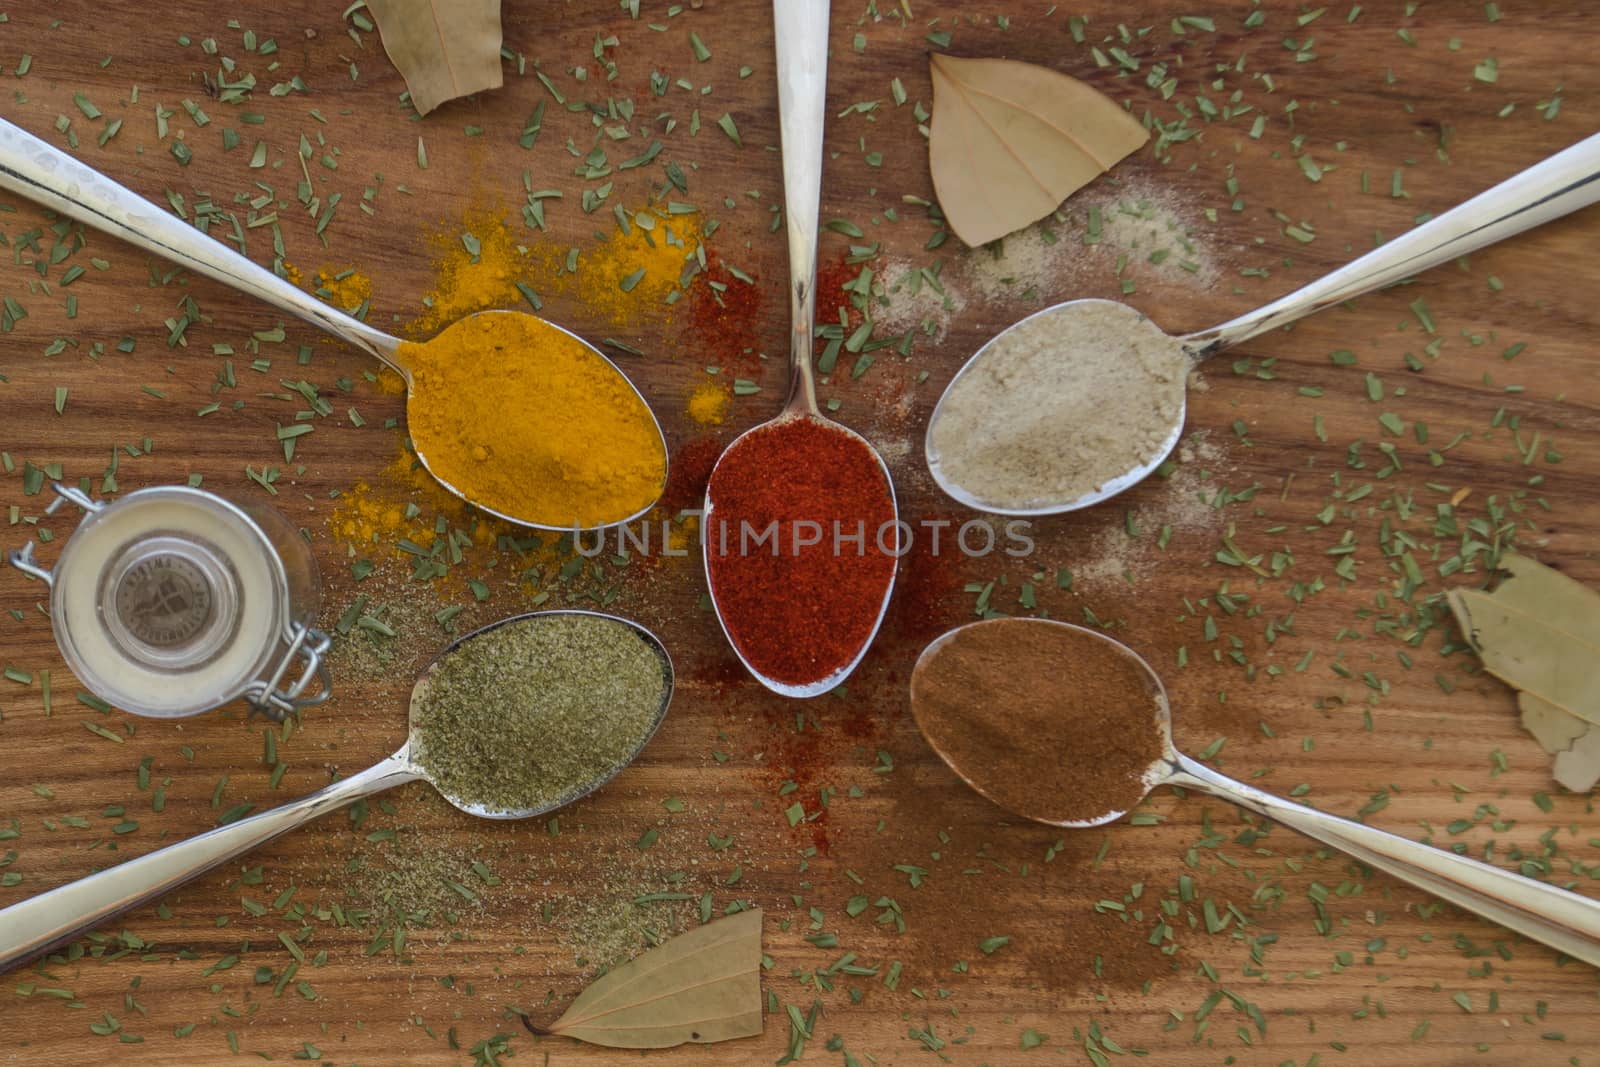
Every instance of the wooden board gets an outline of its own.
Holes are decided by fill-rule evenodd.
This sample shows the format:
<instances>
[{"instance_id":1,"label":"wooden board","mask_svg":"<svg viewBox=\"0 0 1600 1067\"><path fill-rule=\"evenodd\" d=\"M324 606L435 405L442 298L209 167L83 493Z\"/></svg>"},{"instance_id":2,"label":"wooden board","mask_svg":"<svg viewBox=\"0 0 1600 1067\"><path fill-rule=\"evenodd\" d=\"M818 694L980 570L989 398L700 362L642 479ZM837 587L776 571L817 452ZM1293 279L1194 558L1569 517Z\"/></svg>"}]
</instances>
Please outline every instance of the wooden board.
<instances>
[{"instance_id":1,"label":"wooden board","mask_svg":"<svg viewBox=\"0 0 1600 1067\"><path fill-rule=\"evenodd\" d=\"M359 827L340 814L297 832L99 930L88 954L0 977L0 1063L230 1063L239 1054L365 1064L472 1062L474 1045L506 1034L520 1063L617 1063L622 1055L528 1036L513 1008L548 1021L595 971L574 961L575 915L662 891L767 908L765 987L777 1004L820 1005L807 1058L885 1063L1084 1062L1084 1048L1143 1050L1152 1064L1594 1063L1600 1035L1595 973L1217 801L1160 793L1132 824L1070 834L1014 821L963 787L923 745L907 713L906 676L923 643L987 605L1106 623L1167 675L1180 746L1266 789L1592 892L1600 825L1589 799L1556 789L1505 688L1482 675L1439 620L1441 589L1483 579L1481 562L1441 578L1464 541L1517 544L1580 580L1600 585L1600 383L1593 369L1596 213L1589 211L1247 345L1204 368L1178 473L1089 512L1035 523L1031 556L913 562L876 646L842 695L788 704L744 679L701 603L704 582L693 559L636 560L598 583L672 648L680 683L670 718L636 767L553 823L478 825L416 786L374 803ZM936 492L917 459L929 409L962 359L1001 326L1058 298L1121 295L1172 331L1201 329L1283 293L1591 132L1600 118L1586 4L1387 4L1317 8L1247 4L910 4L910 22L883 3L835 5L824 220L850 219L865 236L823 235L825 266L855 246L888 282L936 262L958 308L903 357L888 348L857 378L849 355L821 393L890 455L904 513L915 519L972 519ZM770 224L781 201L770 31L760 3L657 5L506 3L507 87L414 121L374 34L350 30L337 4L59 3L14 5L0 31L4 116L63 145L65 115L82 157L158 202L171 192L249 220L260 180L272 188L288 260L305 270L355 268L375 281L369 321L404 332L434 284L431 262L473 208L503 213L534 251L590 248L617 203L636 211L679 163L692 201L721 222L708 247L758 280L761 347L782 351L784 257ZM89 231L69 262L89 268L65 288L45 216L12 201L0 289L28 310L0 342L3 503L32 523L47 498L24 493L24 460L99 484L116 449L121 490L188 478L245 501L266 499L244 469L280 468L275 504L310 535L326 576L329 623L359 595L420 617L389 662L343 660L335 697L277 745L276 789L260 726L233 711L170 724L99 713L77 701L31 582L0 571L0 658L33 681L0 683L0 807L1 905L206 829L237 803L266 807L358 770L398 746L411 673L448 638L427 616L459 602L458 626L525 609L539 587L511 588L507 553L481 606L465 586L492 554L481 550L437 587L407 585L403 560L358 586L330 521L336 492L381 479L400 449L400 403L365 380L369 361L272 310ZM1024 58L1086 78L1183 137L1162 154L1140 153L1064 207L1056 257L1009 287L953 239L929 251L931 189L914 107L930 102L925 56L948 32L951 54ZM782 393L781 364L748 357L727 370L762 385L710 431L687 420L684 402L714 356L683 309L629 308L619 322L552 288L543 313L593 338L615 336L647 354L618 357L653 402L677 453L770 416ZM349 866L445 852L482 901L397 943L387 927L334 921L370 878ZM1189 229L1192 246L1153 265L1148 246L1084 245L1091 203L1113 220L1119 200L1154 205ZM602 127L626 128L614 164L662 138L658 161L614 174L610 198L585 214L574 168ZM651 1057L695 1065L773 1062L789 1045L781 1007L760 1040ZM286 465L274 430L305 403L279 382L314 381L335 407ZM221 55L257 80L244 106L209 98ZM315 195L343 199L322 230L296 199L302 135ZM546 233L523 229L524 172L532 188L557 188ZM166 321L188 297L201 315L174 348ZM814 977L848 952L875 974ZM270 225L246 230L249 254L271 261ZM517 140L541 100L544 128L531 151ZM584 108L631 100L632 122ZM1426 578L1406 600L1405 552ZM186 167L170 151L178 131L194 149ZM238 387L212 392L227 358ZM1229 564L1231 544L1268 574ZM477 856L502 884L472 880ZM744 147L716 126L732 115Z\"/></svg>"}]
</instances>

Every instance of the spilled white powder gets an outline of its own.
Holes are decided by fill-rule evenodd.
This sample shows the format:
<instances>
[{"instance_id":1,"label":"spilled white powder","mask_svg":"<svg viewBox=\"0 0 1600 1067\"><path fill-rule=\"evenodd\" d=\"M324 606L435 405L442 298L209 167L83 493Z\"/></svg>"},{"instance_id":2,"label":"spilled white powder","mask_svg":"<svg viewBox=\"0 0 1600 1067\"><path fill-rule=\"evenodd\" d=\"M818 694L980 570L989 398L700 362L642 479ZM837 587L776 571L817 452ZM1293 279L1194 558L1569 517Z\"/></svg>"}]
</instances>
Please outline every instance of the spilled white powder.
<instances>
[{"instance_id":1,"label":"spilled white powder","mask_svg":"<svg viewBox=\"0 0 1600 1067\"><path fill-rule=\"evenodd\" d=\"M882 286L872 307L872 315L885 335L900 334L912 329L934 340L944 335L951 321L965 309L968 300L950 276L955 273L917 267L910 260L890 259L877 271Z\"/></svg>"},{"instance_id":2,"label":"spilled white powder","mask_svg":"<svg viewBox=\"0 0 1600 1067\"><path fill-rule=\"evenodd\" d=\"M993 508L1028 509L1066 505L1100 489L1109 480L1160 458L1175 443L1184 407L1189 359L1179 344L1134 309L1108 300L1077 300L1028 317L992 340L962 372L944 397L929 432L939 474L979 503Z\"/></svg>"}]
</instances>

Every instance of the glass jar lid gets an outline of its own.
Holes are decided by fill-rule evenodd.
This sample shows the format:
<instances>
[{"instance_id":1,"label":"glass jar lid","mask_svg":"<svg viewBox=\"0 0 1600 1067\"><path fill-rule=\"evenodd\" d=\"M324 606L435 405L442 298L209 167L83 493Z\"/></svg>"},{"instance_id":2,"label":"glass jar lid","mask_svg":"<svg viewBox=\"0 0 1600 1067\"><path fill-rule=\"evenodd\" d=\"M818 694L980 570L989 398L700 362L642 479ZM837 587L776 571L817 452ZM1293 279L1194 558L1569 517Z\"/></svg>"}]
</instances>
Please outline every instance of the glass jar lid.
<instances>
[{"instance_id":1,"label":"glass jar lid","mask_svg":"<svg viewBox=\"0 0 1600 1067\"><path fill-rule=\"evenodd\" d=\"M52 615L57 641L67 662L82 682L108 702L131 712L160 717L181 717L208 710L238 698L279 657L289 622L288 586L283 562L258 525L240 509L215 495L190 487L168 486L140 490L88 512L63 547L52 582Z\"/></svg>"}]
</instances>

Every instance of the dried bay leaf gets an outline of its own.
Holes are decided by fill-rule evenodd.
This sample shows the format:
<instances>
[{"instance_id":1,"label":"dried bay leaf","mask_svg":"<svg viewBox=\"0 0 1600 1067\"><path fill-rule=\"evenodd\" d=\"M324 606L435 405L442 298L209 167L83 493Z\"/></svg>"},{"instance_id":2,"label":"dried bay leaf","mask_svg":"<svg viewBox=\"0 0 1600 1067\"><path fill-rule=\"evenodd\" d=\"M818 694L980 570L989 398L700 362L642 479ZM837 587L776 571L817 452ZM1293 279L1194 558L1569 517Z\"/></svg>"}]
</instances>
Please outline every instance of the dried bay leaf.
<instances>
[{"instance_id":1,"label":"dried bay leaf","mask_svg":"<svg viewBox=\"0 0 1600 1067\"><path fill-rule=\"evenodd\" d=\"M1575 740L1587 733L1588 725L1585 721L1567 713L1562 709L1531 693L1518 693L1518 699L1522 725L1552 756L1570 748Z\"/></svg>"},{"instance_id":2,"label":"dried bay leaf","mask_svg":"<svg viewBox=\"0 0 1600 1067\"><path fill-rule=\"evenodd\" d=\"M1588 792L1600 778L1600 679L1592 664L1600 654L1600 594L1524 556L1507 552L1500 563L1507 575L1493 593L1460 589L1449 591L1448 601L1459 625L1489 672L1519 690L1520 722L1554 758L1556 781L1575 792Z\"/></svg>"},{"instance_id":3,"label":"dried bay leaf","mask_svg":"<svg viewBox=\"0 0 1600 1067\"><path fill-rule=\"evenodd\" d=\"M1578 793L1589 792L1600 779L1600 731L1590 727L1583 736L1577 739L1567 751L1557 753L1553 765L1554 778L1564 787Z\"/></svg>"},{"instance_id":4,"label":"dried bay leaf","mask_svg":"<svg viewBox=\"0 0 1600 1067\"><path fill-rule=\"evenodd\" d=\"M1449 601L1459 623L1489 672L1522 691L1532 693L1563 711L1592 724L1600 723L1600 673L1592 669L1600 654L1600 595L1525 557L1507 553L1501 564L1508 574L1494 593L1457 589L1449 592Z\"/></svg>"},{"instance_id":5,"label":"dried bay leaf","mask_svg":"<svg viewBox=\"0 0 1600 1067\"><path fill-rule=\"evenodd\" d=\"M1145 143L1149 134L1138 121L1114 101L1080 81L1047 68L1011 60L954 58L936 53L931 58L934 103L929 140L930 167L937 196L951 229L968 245L977 246L998 239L1053 212L1063 200Z\"/></svg>"},{"instance_id":6,"label":"dried bay leaf","mask_svg":"<svg viewBox=\"0 0 1600 1067\"><path fill-rule=\"evenodd\" d=\"M557 1021L539 1032L566 1036L592 1044L620 1048L665 1048L687 1043L712 1043L761 1034L763 1023L760 981L762 911L753 909L699 927L666 942L602 976L581 993Z\"/></svg>"},{"instance_id":7,"label":"dried bay leaf","mask_svg":"<svg viewBox=\"0 0 1600 1067\"><path fill-rule=\"evenodd\" d=\"M423 116L448 100L502 86L500 0L367 0L367 6L377 23L385 50L406 83L413 104Z\"/></svg>"}]
</instances>

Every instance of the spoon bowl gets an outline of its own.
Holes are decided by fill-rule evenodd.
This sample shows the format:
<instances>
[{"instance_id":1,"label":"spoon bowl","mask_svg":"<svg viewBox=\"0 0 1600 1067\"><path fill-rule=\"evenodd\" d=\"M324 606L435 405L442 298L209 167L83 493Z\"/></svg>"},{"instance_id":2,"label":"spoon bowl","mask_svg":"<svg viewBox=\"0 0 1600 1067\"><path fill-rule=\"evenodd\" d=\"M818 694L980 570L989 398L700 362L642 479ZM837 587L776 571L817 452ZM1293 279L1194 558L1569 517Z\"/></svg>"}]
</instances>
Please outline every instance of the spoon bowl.
<instances>
[{"instance_id":1,"label":"spoon bowl","mask_svg":"<svg viewBox=\"0 0 1600 1067\"><path fill-rule=\"evenodd\" d=\"M414 376L399 357L402 341L333 307L208 236L177 217L50 144L0 118L0 188L29 199L49 209L110 234L297 317L372 356L401 376L407 386L408 412L415 397ZM559 325L528 315L576 340L622 381L649 417L661 444L663 478L654 498L632 514L581 528L598 529L633 521L652 509L665 487L666 443L652 410L629 378L593 345ZM524 527L571 533L573 522L551 521L549 516L519 515L474 501L462 488L438 477L428 460L429 441L413 441L424 467L453 495L495 517ZM528 314L517 311L489 311L482 314ZM581 423L585 413L575 410L570 416Z\"/></svg>"},{"instance_id":2,"label":"spoon bowl","mask_svg":"<svg viewBox=\"0 0 1600 1067\"><path fill-rule=\"evenodd\" d=\"M585 797L610 781L636 758L653 736L664 718L673 696L675 681L670 656L658 637L641 625L617 616L585 610L562 609L511 616L485 625L455 640L432 659L419 673L410 697L410 733L406 742L393 758L402 760L414 776L428 782L452 805L471 815L494 819L521 819L542 815ZM650 722L626 757L601 774L542 804L512 808L495 808L467 801L452 793L428 772L423 762L416 758L419 747L418 719L431 683L440 666L461 646L506 626L545 617L586 617L607 620L627 627L647 645L660 662L663 679L662 698Z\"/></svg>"},{"instance_id":3,"label":"spoon bowl","mask_svg":"<svg viewBox=\"0 0 1600 1067\"><path fill-rule=\"evenodd\" d=\"M993 802L1033 821L1069 828L1089 828L1104 825L1120 818L1171 775L1178 759L1172 740L1170 707L1163 682L1146 661L1130 648L1097 631L1057 620L981 620L947 631L924 648L913 670L911 683L913 716L927 743L964 782ZM978 627L1006 627L1014 629L1019 625L1054 628L1045 632L1052 635L1070 634L1082 641L1092 654L1120 661L1143 687L1116 708L1116 718L1131 725L1139 725L1135 716L1153 715L1160 742L1160 754L1138 776L1143 788L1135 803L1126 808L1115 807L1081 818L1062 818L1052 811L1047 790L1035 790L1040 802L1017 802L1023 791L1003 786L1016 784L1012 775L997 776L994 768L976 760L944 734L929 714L929 704L918 696L930 665ZM1008 714L1010 709L992 705L984 712L974 712L974 718Z\"/></svg>"},{"instance_id":4,"label":"spoon bowl","mask_svg":"<svg viewBox=\"0 0 1600 1067\"><path fill-rule=\"evenodd\" d=\"M942 393L930 417L925 443L925 459L930 473L940 489L957 502L975 510L1010 517L1031 518L1085 508L1111 498L1137 484L1161 466L1180 440L1186 415L1187 388L1183 379L1168 384L1172 394L1168 399L1174 415L1159 442L1126 460L1124 468L1091 490L1063 500L1047 498L1037 502L1019 503L984 498L981 488L974 488L947 466L935 439L936 429L942 428L953 396L958 398L965 379L984 373L990 356L1004 345L1009 334L1047 323L1051 318L1079 311L1092 313L1097 307L1133 311L1117 302L1088 298L1064 302L1031 314L989 340L962 366ZM1007 435L1020 432L1016 426L1001 422L989 431ZM1195 355L1185 346L1182 363L1197 362ZM1105 400L1092 400L1089 405L1096 409L1104 408ZM1182 339L1168 338L1174 346L1184 347ZM1102 382L1089 382L1090 390L1104 387Z\"/></svg>"},{"instance_id":5,"label":"spoon bowl","mask_svg":"<svg viewBox=\"0 0 1600 1067\"><path fill-rule=\"evenodd\" d=\"M960 745L936 723L919 694L919 677L977 627L1006 626L1015 634L1043 626L1077 645L1072 654L1079 668L1119 665L1133 668L1143 688L1107 712L1118 727L1131 732L1147 728L1153 713L1161 751L1138 775L1144 796L1161 784L1208 794L1280 823L1455 904L1596 967L1600 967L1600 902L1528 877L1281 798L1217 772L1175 749L1170 730L1170 708L1160 677L1133 649L1098 631L1049 619L1005 619L974 622L948 632L927 646L912 672L912 712L930 745L960 778L991 800L1004 796L1006 809L1031 820L1073 828L1101 826L1127 814L1116 806L1082 818L1064 821L1047 814L1053 785L1070 791L1071 767L1085 756L1080 752L1036 752L1031 761L1052 760L1061 781L1028 783L1037 800L1018 800L1018 790L1007 787L1006 752L987 760ZM1012 709L995 701L982 702L982 690L976 686L966 725L991 726L997 737ZM1050 663L990 663L981 668L1001 683L1009 669L1050 670ZM1062 716L1091 712L1070 689L1062 691Z\"/></svg>"},{"instance_id":6,"label":"spoon bowl","mask_svg":"<svg viewBox=\"0 0 1600 1067\"><path fill-rule=\"evenodd\" d=\"M776 679L751 662L724 615L718 597L717 571L712 562L713 538L710 533L717 510L717 472L730 457L738 458L738 451L757 433L789 420L806 420L851 439L864 455L871 455L888 490L892 514L898 518L897 500L892 479L881 456L864 437L847 427L814 413L802 409L788 411L741 434L727 447L710 474L702 515L702 556L710 587L713 609L729 645L745 669L768 689L782 696L801 699L814 697L830 691L843 682L860 664L881 628L893 590L897 569L897 560L889 572L870 629L849 661L820 678L796 684Z\"/></svg>"},{"instance_id":7,"label":"spoon bowl","mask_svg":"<svg viewBox=\"0 0 1600 1067\"><path fill-rule=\"evenodd\" d=\"M492 316L517 316L534 320L561 333L581 345L607 368L626 388L636 412L641 410L648 418L662 462L662 476L654 495L631 513L594 524L540 522L525 516L516 515L475 500L431 464L429 458L432 442L412 429L411 408L417 403L417 387L413 373L399 359L399 342L396 338L393 355L378 357L387 365L398 372L406 383L407 395L408 428L412 430L412 446L419 460L432 477L447 491L489 515L514 524L537 529L569 533L577 529L604 529L637 521L655 507L665 487L669 471L670 457L664 433L654 412L636 385L618 366L596 347L567 328L519 310L495 309L472 313L446 328L451 330L466 322ZM583 411L573 411L570 418L577 423L586 422ZM484 378L487 384L494 369L486 364Z\"/></svg>"},{"instance_id":8,"label":"spoon bowl","mask_svg":"<svg viewBox=\"0 0 1600 1067\"><path fill-rule=\"evenodd\" d=\"M409 703L410 736L393 758L402 760L413 774L433 786L446 801L467 814L489 819L521 819L539 816L577 801L604 786L632 762L648 743L665 717L674 692L675 680L670 656L658 637L640 624L610 614L576 609L560 609L512 616L487 624L453 641L424 666L414 684ZM660 662L663 675L663 695L653 718L628 755L604 773L543 804L516 808L500 809L466 801L450 792L433 777L415 757L419 746L417 724L431 682L440 666L460 646L503 627L541 617L587 617L608 620L628 627L648 646Z\"/></svg>"},{"instance_id":9,"label":"spoon bowl","mask_svg":"<svg viewBox=\"0 0 1600 1067\"><path fill-rule=\"evenodd\" d=\"M1209 330L1166 338L1191 365L1305 316L1400 281L1600 200L1600 133L1562 151L1298 290ZM1003 496L977 478L952 476L949 456L935 444L935 435L964 379L1008 349L1008 338L1046 316L1106 301L1067 301L1024 318L991 339L966 362L947 386L929 421L924 454L933 479L950 498L975 509L1011 516L1037 517L1079 510L1104 501L1137 484L1160 466L1182 435L1186 404L1180 399L1170 410L1165 432L1119 444L1111 473L1095 479L1064 475L1056 485L1040 484L1026 497ZM1003 433L1014 434L1039 401L1036 391L1016 387L989 419ZM1091 412L1107 406L1116 388L1110 377L1119 370L1118 360L1105 360L1101 377L1079 382L1083 408Z\"/></svg>"},{"instance_id":10,"label":"spoon bowl","mask_svg":"<svg viewBox=\"0 0 1600 1067\"><path fill-rule=\"evenodd\" d=\"M404 745L373 766L288 803L151 852L42 893L0 911L0 972L45 952L224 863L307 822L384 790L421 779L434 786L448 802L469 815L492 819L519 819L537 816L576 801L604 785L633 760L652 737L668 709L675 685L671 660L657 636L634 622L602 613L564 610L529 613L493 622L454 641L420 672L411 696L411 731ZM658 656L663 674L663 694L653 716L629 754L602 773L545 803L513 808L491 808L448 794L416 759L418 747L417 712L431 678L453 651L503 626L551 616L590 616L626 626Z\"/></svg>"}]
</instances>

